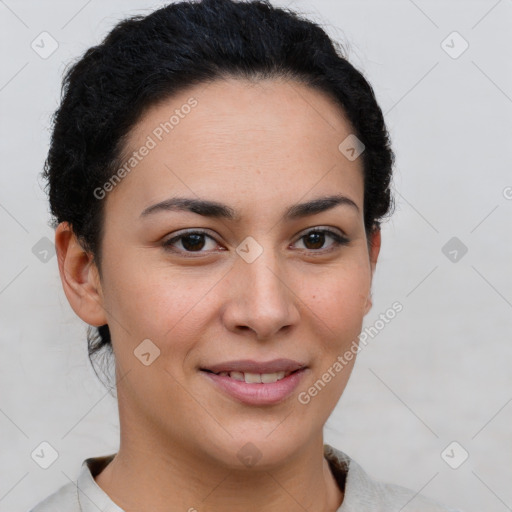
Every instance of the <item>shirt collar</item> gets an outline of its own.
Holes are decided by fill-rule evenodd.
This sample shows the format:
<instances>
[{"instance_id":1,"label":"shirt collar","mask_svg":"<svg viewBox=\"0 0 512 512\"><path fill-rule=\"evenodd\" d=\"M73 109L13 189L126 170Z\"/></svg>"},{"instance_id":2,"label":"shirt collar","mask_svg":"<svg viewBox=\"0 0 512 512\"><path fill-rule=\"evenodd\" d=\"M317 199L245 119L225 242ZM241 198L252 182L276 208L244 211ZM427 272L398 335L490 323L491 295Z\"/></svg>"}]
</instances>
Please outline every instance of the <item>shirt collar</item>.
<instances>
[{"instance_id":1,"label":"shirt collar","mask_svg":"<svg viewBox=\"0 0 512 512\"><path fill-rule=\"evenodd\" d=\"M77 483L78 498L81 510L81 512L98 512L99 509L103 512L124 512L119 506L114 503L111 499L95 481L94 477L102 471L111 461L116 453L102 456L89 458L83 461Z\"/></svg>"}]
</instances>

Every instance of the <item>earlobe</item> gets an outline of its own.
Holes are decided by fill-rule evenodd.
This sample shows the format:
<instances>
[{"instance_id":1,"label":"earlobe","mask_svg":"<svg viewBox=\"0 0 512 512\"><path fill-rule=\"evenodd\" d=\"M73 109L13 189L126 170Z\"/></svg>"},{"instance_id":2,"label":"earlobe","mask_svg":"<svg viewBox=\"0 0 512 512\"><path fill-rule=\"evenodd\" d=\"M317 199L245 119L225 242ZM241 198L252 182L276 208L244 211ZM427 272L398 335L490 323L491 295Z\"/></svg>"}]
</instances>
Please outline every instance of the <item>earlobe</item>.
<instances>
[{"instance_id":1,"label":"earlobe","mask_svg":"<svg viewBox=\"0 0 512 512\"><path fill-rule=\"evenodd\" d=\"M105 312L101 287L98 270L93 260L93 255L83 249L68 222L62 222L57 227L55 235L55 244L60 275L63 288L69 303L74 311L82 320L91 325L98 326L108 323Z\"/></svg>"},{"instance_id":2,"label":"earlobe","mask_svg":"<svg viewBox=\"0 0 512 512\"><path fill-rule=\"evenodd\" d=\"M366 302L364 310L364 316L369 312L372 306L372 296L371 291L370 291L366 299Z\"/></svg>"}]
</instances>

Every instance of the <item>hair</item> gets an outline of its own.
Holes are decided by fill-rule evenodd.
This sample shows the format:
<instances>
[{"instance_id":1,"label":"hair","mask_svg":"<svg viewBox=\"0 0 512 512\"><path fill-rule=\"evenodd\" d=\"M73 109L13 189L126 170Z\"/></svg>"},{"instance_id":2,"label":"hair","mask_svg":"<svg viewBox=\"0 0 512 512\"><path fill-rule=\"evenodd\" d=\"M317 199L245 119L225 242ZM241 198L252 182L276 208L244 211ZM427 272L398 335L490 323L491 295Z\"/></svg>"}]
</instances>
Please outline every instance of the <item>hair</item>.
<instances>
[{"instance_id":1,"label":"hair","mask_svg":"<svg viewBox=\"0 0 512 512\"><path fill-rule=\"evenodd\" d=\"M319 25L288 9L273 7L268 0L239 1L225 0L204 0L196 2L184 1L167 5L147 15L136 15L118 22L101 43L88 49L64 74L60 105L52 117L52 135L43 174L47 184L53 227L64 221L68 222L85 250L91 253L101 274L101 249L104 203L92 192L108 181L122 164L121 158L130 131L148 108L191 86L227 77L253 79L293 79L324 93L341 107L355 134L366 146L362 156L364 179L364 222L367 235L380 228L380 221L395 207L390 188L394 156L382 113L370 84L348 61L340 44L332 41ZM108 324L95 328L90 327L87 334L89 359L94 369L92 357L104 347L112 354L111 338Z\"/></svg>"}]
</instances>

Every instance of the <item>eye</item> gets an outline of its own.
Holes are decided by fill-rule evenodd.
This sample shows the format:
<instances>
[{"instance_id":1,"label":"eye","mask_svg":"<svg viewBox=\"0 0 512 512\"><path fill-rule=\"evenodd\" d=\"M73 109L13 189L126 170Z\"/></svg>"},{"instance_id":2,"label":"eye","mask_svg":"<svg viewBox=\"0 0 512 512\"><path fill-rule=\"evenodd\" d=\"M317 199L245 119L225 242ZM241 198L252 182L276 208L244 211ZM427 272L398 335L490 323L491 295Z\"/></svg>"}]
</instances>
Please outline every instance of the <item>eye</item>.
<instances>
[{"instance_id":1,"label":"eye","mask_svg":"<svg viewBox=\"0 0 512 512\"><path fill-rule=\"evenodd\" d=\"M349 241L347 238L329 229L314 228L300 237L298 241L304 240L306 245L305 249L310 251L324 253L333 250L339 246L348 245ZM167 240L163 244L164 248L173 252L192 253L200 253L209 252L201 250L207 245L206 238L217 244L214 238L204 231L198 230L195 230L182 233ZM327 249L321 249L325 242L326 236L334 241ZM178 243L181 243L181 248L174 246Z\"/></svg>"},{"instance_id":2,"label":"eye","mask_svg":"<svg viewBox=\"0 0 512 512\"><path fill-rule=\"evenodd\" d=\"M163 243L164 248L173 252L206 252L201 250L207 245L205 241L206 238L216 243L215 240L204 231L196 230L185 232L168 240ZM176 249L174 246L177 242L181 243L181 248Z\"/></svg>"},{"instance_id":3,"label":"eye","mask_svg":"<svg viewBox=\"0 0 512 512\"><path fill-rule=\"evenodd\" d=\"M298 241L304 240L305 249L323 253L333 250L339 246L348 245L349 240L345 237L336 232L329 229L314 228L300 237ZM321 250L325 242L326 235L335 241L326 249Z\"/></svg>"}]
</instances>

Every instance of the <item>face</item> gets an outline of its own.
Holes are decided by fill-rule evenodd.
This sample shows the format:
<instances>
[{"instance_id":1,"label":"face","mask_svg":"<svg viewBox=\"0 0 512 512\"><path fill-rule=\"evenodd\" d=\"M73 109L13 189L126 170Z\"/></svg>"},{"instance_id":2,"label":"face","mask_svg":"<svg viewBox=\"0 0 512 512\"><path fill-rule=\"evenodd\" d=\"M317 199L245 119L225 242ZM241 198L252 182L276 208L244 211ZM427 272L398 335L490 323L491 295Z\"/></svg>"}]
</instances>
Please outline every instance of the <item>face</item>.
<instances>
[{"instance_id":1,"label":"face","mask_svg":"<svg viewBox=\"0 0 512 512\"><path fill-rule=\"evenodd\" d=\"M151 108L131 131L125 155L138 151L140 159L106 195L101 271L98 299L105 318L96 321L109 324L116 361L122 437L142 436L162 452L179 448L231 467L242 465L241 453L256 451L261 465L278 463L321 438L322 428L346 385L355 360L338 362L360 334L363 318L370 308L371 278L381 240L377 234L370 252L363 222L363 173L361 157L351 162L337 148L352 131L341 110L328 97L302 84L275 80L253 82L231 79L196 86ZM215 202L215 206L188 203L172 201L178 198ZM298 205L337 195L339 200L311 203L309 210ZM175 113L171 128L164 124Z\"/></svg>"}]
</instances>

